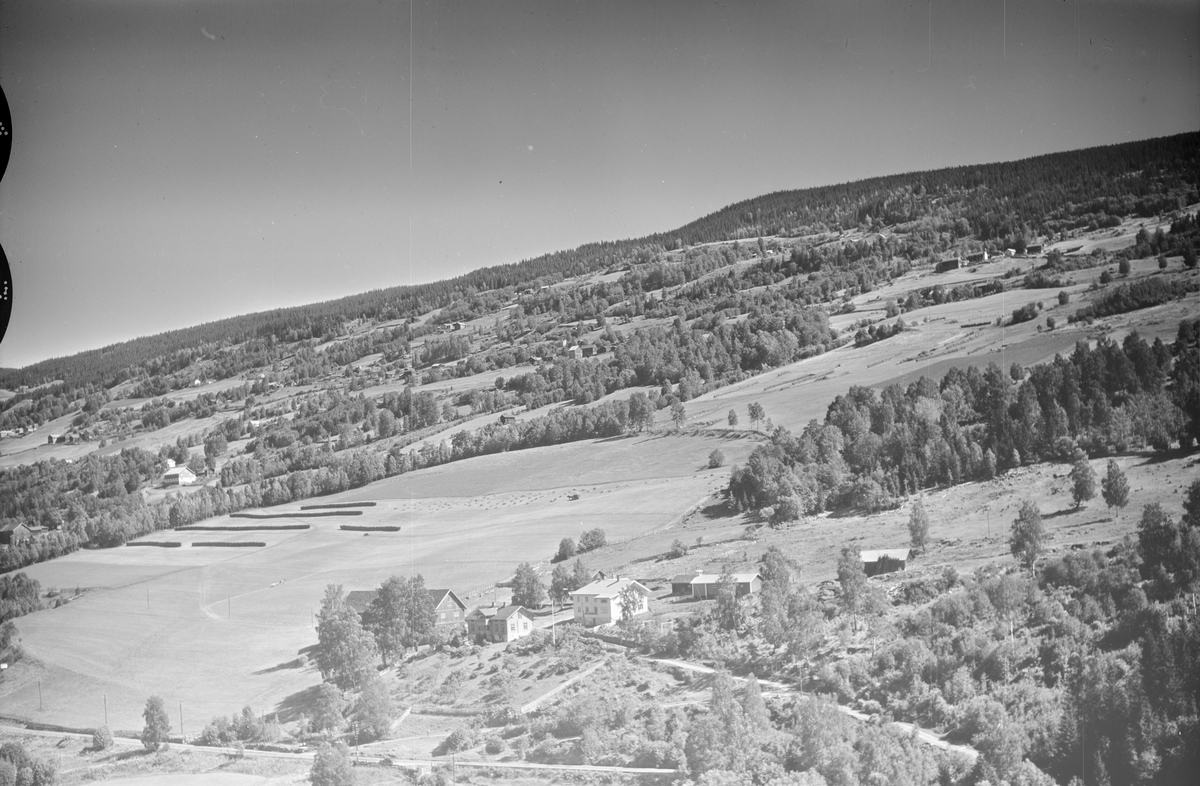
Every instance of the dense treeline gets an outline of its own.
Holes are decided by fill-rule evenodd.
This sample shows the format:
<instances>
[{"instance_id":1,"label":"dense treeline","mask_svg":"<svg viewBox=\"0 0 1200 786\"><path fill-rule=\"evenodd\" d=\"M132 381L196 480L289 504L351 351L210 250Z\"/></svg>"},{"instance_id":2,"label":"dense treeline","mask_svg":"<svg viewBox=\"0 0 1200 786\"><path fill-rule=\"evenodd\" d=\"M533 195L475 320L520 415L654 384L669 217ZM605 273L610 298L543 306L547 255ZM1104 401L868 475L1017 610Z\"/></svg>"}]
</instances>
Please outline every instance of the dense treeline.
<instances>
[{"instance_id":1,"label":"dense treeline","mask_svg":"<svg viewBox=\"0 0 1200 786\"><path fill-rule=\"evenodd\" d=\"M506 379L503 388L516 394L519 402L531 409L566 399L583 405L621 389L637 386L678 386L678 397L683 402L704 392L746 378L751 374L823 352L837 340L823 311L798 307L773 309L753 309L745 320L725 321L715 316L687 327L678 317L671 328L644 328L627 337L613 333L614 349L600 362L564 360L529 373Z\"/></svg>"},{"instance_id":2,"label":"dense treeline","mask_svg":"<svg viewBox=\"0 0 1200 786\"><path fill-rule=\"evenodd\" d=\"M40 584L37 580L28 578L24 573L0 576L0 625L11 619L30 613L41 608L41 591Z\"/></svg>"},{"instance_id":3,"label":"dense treeline","mask_svg":"<svg viewBox=\"0 0 1200 786\"><path fill-rule=\"evenodd\" d=\"M383 289L321 303L242 316L139 339L15 369L0 370L0 387L11 389L56 379L75 385L94 383L108 387L148 364L181 371L196 358L251 340L291 342L340 335L350 319L390 320L411 317L495 290L507 290L499 297L510 298L519 288L613 267L649 261L662 250L728 239L807 234L881 224L908 230L910 225L932 218L930 230L982 242L1007 243L1010 239L1099 225L1115 216L1149 216L1200 201L1200 134L1190 134L1054 154L1017 161L904 174L816 188L780 192L737 203L671 231L631 240L594 243L512 264L480 269L453 279L422 285Z\"/></svg>"},{"instance_id":4,"label":"dense treeline","mask_svg":"<svg viewBox=\"0 0 1200 786\"><path fill-rule=\"evenodd\" d=\"M894 384L881 391L856 386L832 401L823 424L812 420L799 436L777 428L768 444L756 448L745 467L734 467L727 492L737 508L763 508L790 498L808 512L845 507L878 510L895 504L896 499L932 485L946 486L973 479L987 479L1010 468L1043 460L1069 460L1077 446L1093 458L1147 445L1161 452L1176 443L1189 448L1200 436L1200 350L1197 346L1200 321L1184 321L1172 347L1157 339L1150 345L1133 332L1120 344L1102 338L1094 348L1081 341L1072 353L1026 371L1015 365L1007 372L994 363L985 368L951 369L939 384L925 377L905 388Z\"/></svg>"}]
</instances>

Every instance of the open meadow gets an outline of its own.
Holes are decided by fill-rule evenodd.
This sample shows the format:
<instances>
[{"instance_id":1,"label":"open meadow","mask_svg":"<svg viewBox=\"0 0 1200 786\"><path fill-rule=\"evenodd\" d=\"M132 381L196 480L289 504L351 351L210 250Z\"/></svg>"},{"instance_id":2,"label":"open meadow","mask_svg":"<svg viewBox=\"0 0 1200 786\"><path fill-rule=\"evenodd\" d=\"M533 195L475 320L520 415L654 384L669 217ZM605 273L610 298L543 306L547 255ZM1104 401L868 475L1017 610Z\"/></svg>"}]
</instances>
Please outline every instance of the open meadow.
<instances>
[{"instance_id":1,"label":"open meadow","mask_svg":"<svg viewBox=\"0 0 1200 786\"><path fill-rule=\"evenodd\" d=\"M470 606L492 598L487 590L510 576L520 561L546 566L560 539L599 526L616 545L668 525L723 487L728 470L706 468L707 455L717 444L735 460L745 460L752 440L655 434L483 457L416 472L320 500L324 502L377 501L355 517L249 519L222 517L203 522L205 526L243 526L246 531L163 531L141 540L182 543L177 549L148 546L82 551L28 568L27 573L46 587L85 590L77 600L18 620L28 658L6 673L0 692L6 715L71 726L102 724L105 698L111 727L137 729L146 697L157 692L173 707L183 703L185 730L195 734L211 717L247 706L266 713L290 711L289 698L320 681L319 673L298 656L316 641L312 620L327 584L343 584L347 590L373 588L390 575L422 573L428 586L453 588ZM342 524L400 526L400 532L351 532L338 529ZM195 547L197 541L253 541L265 546L244 548ZM308 524L304 530L255 530L253 525ZM271 513L299 509L294 504Z\"/></svg>"}]
</instances>

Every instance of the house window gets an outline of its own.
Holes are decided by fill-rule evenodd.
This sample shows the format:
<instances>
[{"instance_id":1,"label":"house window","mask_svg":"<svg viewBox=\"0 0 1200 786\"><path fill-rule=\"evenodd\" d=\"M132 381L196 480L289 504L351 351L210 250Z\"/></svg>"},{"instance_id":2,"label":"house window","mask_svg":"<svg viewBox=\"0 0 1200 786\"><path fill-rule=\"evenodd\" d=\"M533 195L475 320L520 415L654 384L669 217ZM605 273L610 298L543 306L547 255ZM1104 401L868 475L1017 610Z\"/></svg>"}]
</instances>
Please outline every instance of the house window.
<instances>
[{"instance_id":1,"label":"house window","mask_svg":"<svg viewBox=\"0 0 1200 786\"><path fill-rule=\"evenodd\" d=\"M440 612L439 615L439 619L441 620L445 620L445 612Z\"/></svg>"}]
</instances>

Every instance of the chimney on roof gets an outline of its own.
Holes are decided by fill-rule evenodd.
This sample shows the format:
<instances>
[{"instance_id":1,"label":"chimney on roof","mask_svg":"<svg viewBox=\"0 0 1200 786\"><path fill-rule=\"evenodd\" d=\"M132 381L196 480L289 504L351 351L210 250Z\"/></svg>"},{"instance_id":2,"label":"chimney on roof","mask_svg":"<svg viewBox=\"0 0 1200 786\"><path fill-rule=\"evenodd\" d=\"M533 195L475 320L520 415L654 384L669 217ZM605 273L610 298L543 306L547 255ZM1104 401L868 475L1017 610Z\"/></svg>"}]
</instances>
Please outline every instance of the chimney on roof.
<instances>
[{"instance_id":1,"label":"chimney on roof","mask_svg":"<svg viewBox=\"0 0 1200 786\"><path fill-rule=\"evenodd\" d=\"M695 572L695 576L699 576L703 574L703 570L701 569L696 569Z\"/></svg>"}]
</instances>

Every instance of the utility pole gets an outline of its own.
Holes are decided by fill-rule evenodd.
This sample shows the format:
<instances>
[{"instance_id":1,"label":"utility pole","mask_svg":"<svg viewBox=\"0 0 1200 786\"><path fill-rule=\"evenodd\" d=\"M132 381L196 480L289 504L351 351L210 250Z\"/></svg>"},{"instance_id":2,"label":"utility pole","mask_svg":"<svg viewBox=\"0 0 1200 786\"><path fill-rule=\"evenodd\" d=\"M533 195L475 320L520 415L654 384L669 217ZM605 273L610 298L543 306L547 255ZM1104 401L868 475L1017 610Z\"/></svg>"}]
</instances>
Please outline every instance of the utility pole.
<instances>
[{"instance_id":1,"label":"utility pole","mask_svg":"<svg viewBox=\"0 0 1200 786\"><path fill-rule=\"evenodd\" d=\"M41 681L39 677L38 682L39 704L39 711L43 710L42 695Z\"/></svg>"},{"instance_id":2,"label":"utility pole","mask_svg":"<svg viewBox=\"0 0 1200 786\"><path fill-rule=\"evenodd\" d=\"M107 711L107 698L106 693L103 695L104 717L104 722L106 728L109 725Z\"/></svg>"},{"instance_id":3,"label":"utility pole","mask_svg":"<svg viewBox=\"0 0 1200 786\"><path fill-rule=\"evenodd\" d=\"M146 591L146 596L147 610L151 609L150 608L150 603L149 590L147 586Z\"/></svg>"},{"instance_id":4,"label":"utility pole","mask_svg":"<svg viewBox=\"0 0 1200 786\"><path fill-rule=\"evenodd\" d=\"M180 730L181 736L181 744L184 744L186 740L184 730L184 725L182 707L182 702L180 699L179 704Z\"/></svg>"}]
</instances>

